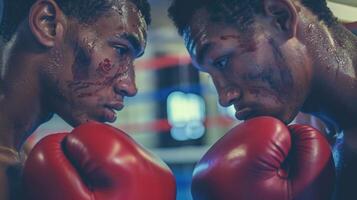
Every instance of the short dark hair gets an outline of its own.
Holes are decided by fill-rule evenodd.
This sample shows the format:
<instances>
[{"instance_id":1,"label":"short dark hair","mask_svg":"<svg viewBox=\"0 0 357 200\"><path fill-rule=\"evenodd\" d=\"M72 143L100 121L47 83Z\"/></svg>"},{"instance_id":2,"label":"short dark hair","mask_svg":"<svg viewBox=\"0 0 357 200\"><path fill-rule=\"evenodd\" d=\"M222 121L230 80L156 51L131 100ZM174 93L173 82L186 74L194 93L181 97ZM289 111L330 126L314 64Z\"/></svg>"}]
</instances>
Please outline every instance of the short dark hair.
<instances>
[{"instance_id":1,"label":"short dark hair","mask_svg":"<svg viewBox=\"0 0 357 200\"><path fill-rule=\"evenodd\" d=\"M205 8L209 11L210 17L212 21L222 21L230 23L239 23L239 28L243 30L250 24L253 22L253 14L263 13L263 6L261 0L173 0L173 1L168 11L170 19L172 19L176 26L180 35L182 35L184 30L189 24L193 16L199 8ZM326 0L300 0L302 4L311 10L319 19L325 21L329 26L337 22L337 20L333 14L327 6Z\"/></svg>"},{"instance_id":2,"label":"short dark hair","mask_svg":"<svg viewBox=\"0 0 357 200\"><path fill-rule=\"evenodd\" d=\"M66 15L71 16L77 18L81 22L88 22L100 16L111 8L113 1L105 0L55 0L59 6ZM26 17L29 13L30 8L37 0L4 0L3 15L2 20L0 24L0 34L5 42L6 41L10 40L13 35L16 31L19 25ZM133 3L134 3L141 12L145 20L148 25L151 23L150 6L147 0L128 0Z\"/></svg>"}]
</instances>

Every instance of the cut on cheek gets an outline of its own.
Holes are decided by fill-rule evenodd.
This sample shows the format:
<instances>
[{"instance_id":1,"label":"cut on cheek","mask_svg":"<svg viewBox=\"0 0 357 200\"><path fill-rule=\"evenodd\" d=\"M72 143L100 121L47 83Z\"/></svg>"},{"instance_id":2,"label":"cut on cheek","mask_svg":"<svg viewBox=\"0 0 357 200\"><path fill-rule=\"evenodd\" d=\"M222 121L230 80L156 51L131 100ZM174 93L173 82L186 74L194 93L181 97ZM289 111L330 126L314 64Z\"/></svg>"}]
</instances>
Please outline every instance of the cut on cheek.
<instances>
[{"instance_id":1,"label":"cut on cheek","mask_svg":"<svg viewBox=\"0 0 357 200\"><path fill-rule=\"evenodd\" d=\"M277 93L285 94L291 86L288 82L284 80L284 75L282 71L281 72L279 67L271 66L261 66L257 65L256 70L241 74L240 76L243 81L254 85L263 85L269 89L274 91Z\"/></svg>"},{"instance_id":2,"label":"cut on cheek","mask_svg":"<svg viewBox=\"0 0 357 200\"><path fill-rule=\"evenodd\" d=\"M105 58L102 62L100 62L96 70L96 72L102 76L108 75L110 72L115 66L116 65L112 64L111 60L109 58Z\"/></svg>"},{"instance_id":3,"label":"cut on cheek","mask_svg":"<svg viewBox=\"0 0 357 200\"><path fill-rule=\"evenodd\" d=\"M281 65L281 63L276 63L278 64L273 66L269 65L256 65L256 67L249 68L249 71L244 73L235 73L235 76L238 76L254 96L263 95L273 96L277 102L282 103L289 101L290 97L294 88L294 84L290 69L286 67Z\"/></svg>"},{"instance_id":4,"label":"cut on cheek","mask_svg":"<svg viewBox=\"0 0 357 200\"><path fill-rule=\"evenodd\" d=\"M69 81L67 84L68 88L74 93L76 97L81 98L97 96L98 92L108 87L111 87L117 79L125 78L129 75L128 72L129 70L128 65L118 65L118 67L115 71L113 70L116 66L112 63L110 59L107 58L100 62L96 70L97 74L101 75L100 76L96 76L95 80L79 80Z\"/></svg>"},{"instance_id":5,"label":"cut on cheek","mask_svg":"<svg viewBox=\"0 0 357 200\"><path fill-rule=\"evenodd\" d=\"M75 80L85 80L89 79L92 70L91 66L94 59L93 55L97 45L97 41L98 39L95 35L91 34L85 34L88 36L84 36L80 39L78 39L78 41L75 47L74 52L75 60L72 66L73 78ZM82 24L81 26L82 30L84 28ZM84 31L86 30L85 28Z\"/></svg>"},{"instance_id":6,"label":"cut on cheek","mask_svg":"<svg viewBox=\"0 0 357 200\"><path fill-rule=\"evenodd\" d=\"M90 97L95 96L96 93L102 89L111 85L113 81L113 79L112 77L108 77L103 80L93 81L70 81L67 83L67 87L71 90L74 95L79 98Z\"/></svg>"}]
</instances>

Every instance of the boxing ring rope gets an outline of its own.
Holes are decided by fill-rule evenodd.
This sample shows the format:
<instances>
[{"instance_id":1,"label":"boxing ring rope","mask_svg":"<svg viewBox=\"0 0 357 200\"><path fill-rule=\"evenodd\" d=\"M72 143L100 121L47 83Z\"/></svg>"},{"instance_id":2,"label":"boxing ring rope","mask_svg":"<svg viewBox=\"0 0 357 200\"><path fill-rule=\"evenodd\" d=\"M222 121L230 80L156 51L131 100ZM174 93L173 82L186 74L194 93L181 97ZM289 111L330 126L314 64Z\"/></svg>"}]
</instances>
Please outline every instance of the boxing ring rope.
<instances>
[{"instance_id":1,"label":"boxing ring rope","mask_svg":"<svg viewBox=\"0 0 357 200\"><path fill-rule=\"evenodd\" d=\"M167 119L158 119L156 120L147 122L128 124L121 124L118 129L122 129L130 133L136 134L134 133L136 132L154 132L161 133L170 131L171 127L172 127ZM231 118L226 116L222 116L218 115L220 116L209 116L205 118L204 124L206 128L219 127L224 127L231 126L234 122L235 121Z\"/></svg>"}]
</instances>

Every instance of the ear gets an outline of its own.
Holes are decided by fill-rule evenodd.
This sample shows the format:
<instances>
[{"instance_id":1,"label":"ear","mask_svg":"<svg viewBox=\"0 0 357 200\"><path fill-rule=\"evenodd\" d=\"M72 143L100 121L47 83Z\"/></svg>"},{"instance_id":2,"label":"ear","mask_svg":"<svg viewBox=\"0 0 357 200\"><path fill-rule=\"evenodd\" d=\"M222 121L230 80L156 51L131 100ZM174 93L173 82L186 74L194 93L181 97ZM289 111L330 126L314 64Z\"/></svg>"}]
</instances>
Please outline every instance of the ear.
<instances>
[{"instance_id":1,"label":"ear","mask_svg":"<svg viewBox=\"0 0 357 200\"><path fill-rule=\"evenodd\" d=\"M297 23L297 11L294 5L291 0L263 0L263 4L265 13L267 16L271 17L275 26L280 30L287 34L288 38L294 37L296 35Z\"/></svg>"},{"instance_id":2,"label":"ear","mask_svg":"<svg viewBox=\"0 0 357 200\"><path fill-rule=\"evenodd\" d=\"M47 47L54 47L56 40L61 40L64 36L65 20L63 12L61 10L54 0L37 0L31 8L29 15L29 25L32 32L35 37L39 43Z\"/></svg>"}]
</instances>

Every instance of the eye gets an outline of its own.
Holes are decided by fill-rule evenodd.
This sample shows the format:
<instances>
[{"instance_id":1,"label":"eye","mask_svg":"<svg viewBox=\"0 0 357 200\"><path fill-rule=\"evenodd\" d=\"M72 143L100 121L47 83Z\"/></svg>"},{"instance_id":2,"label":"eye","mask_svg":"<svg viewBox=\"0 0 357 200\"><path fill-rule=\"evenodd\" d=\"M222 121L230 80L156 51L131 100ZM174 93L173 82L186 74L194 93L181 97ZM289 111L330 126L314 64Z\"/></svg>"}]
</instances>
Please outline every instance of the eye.
<instances>
[{"instance_id":1,"label":"eye","mask_svg":"<svg viewBox=\"0 0 357 200\"><path fill-rule=\"evenodd\" d=\"M119 56L123 56L129 53L129 48L127 46L121 45L115 45L114 47L116 51Z\"/></svg>"},{"instance_id":2,"label":"eye","mask_svg":"<svg viewBox=\"0 0 357 200\"><path fill-rule=\"evenodd\" d=\"M217 59L213 62L214 67L215 67L220 70L223 70L224 69L229 65L230 57L231 56L228 55L221 57Z\"/></svg>"}]
</instances>

